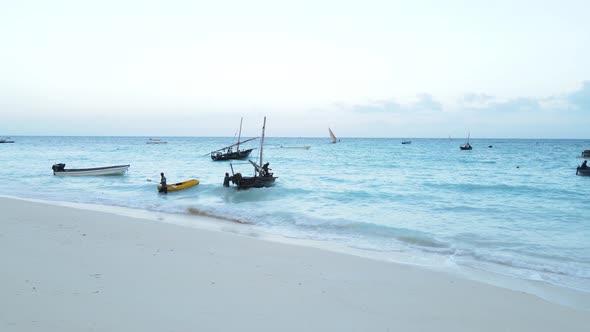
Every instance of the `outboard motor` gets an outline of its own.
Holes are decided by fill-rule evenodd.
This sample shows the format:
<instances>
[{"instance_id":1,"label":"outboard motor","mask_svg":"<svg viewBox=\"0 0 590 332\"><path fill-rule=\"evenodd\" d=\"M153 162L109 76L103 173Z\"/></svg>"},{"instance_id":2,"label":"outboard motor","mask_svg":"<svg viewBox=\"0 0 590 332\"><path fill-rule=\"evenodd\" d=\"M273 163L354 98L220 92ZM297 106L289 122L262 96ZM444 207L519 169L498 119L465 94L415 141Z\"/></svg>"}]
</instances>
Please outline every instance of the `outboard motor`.
<instances>
[{"instance_id":1,"label":"outboard motor","mask_svg":"<svg viewBox=\"0 0 590 332\"><path fill-rule=\"evenodd\" d=\"M65 171L64 170L66 165L63 163L57 163L59 164L55 164L52 166L52 170L55 172Z\"/></svg>"}]
</instances>

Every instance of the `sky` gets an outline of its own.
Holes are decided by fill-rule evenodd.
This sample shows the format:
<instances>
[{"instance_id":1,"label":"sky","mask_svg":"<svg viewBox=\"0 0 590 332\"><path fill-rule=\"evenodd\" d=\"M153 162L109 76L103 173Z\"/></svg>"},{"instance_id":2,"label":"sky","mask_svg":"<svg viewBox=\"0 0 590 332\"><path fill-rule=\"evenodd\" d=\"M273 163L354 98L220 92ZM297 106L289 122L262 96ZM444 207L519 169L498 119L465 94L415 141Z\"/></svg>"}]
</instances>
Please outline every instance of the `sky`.
<instances>
[{"instance_id":1,"label":"sky","mask_svg":"<svg viewBox=\"0 0 590 332\"><path fill-rule=\"evenodd\" d=\"M263 116L267 116L267 136L326 137L328 126L340 137L465 137L469 131L472 137L540 138L589 138L590 118L590 1L481 1L309 0L287 1L193 1L105 0L101 1L21 0L2 3L0 13L0 135L233 136L243 116L245 135L259 135Z\"/></svg>"}]
</instances>

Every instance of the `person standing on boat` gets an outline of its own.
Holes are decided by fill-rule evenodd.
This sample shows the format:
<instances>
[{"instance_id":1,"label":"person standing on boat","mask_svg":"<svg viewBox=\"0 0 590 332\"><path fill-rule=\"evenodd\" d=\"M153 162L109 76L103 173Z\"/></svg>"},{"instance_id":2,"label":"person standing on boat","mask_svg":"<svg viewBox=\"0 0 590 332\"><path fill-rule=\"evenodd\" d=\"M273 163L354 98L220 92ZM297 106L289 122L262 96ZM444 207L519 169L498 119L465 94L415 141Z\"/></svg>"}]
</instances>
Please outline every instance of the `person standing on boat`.
<instances>
[{"instance_id":1,"label":"person standing on boat","mask_svg":"<svg viewBox=\"0 0 590 332\"><path fill-rule=\"evenodd\" d=\"M262 167L263 173L262 171L262 176L268 176L270 174L269 171L269 162L265 163Z\"/></svg>"},{"instance_id":2,"label":"person standing on boat","mask_svg":"<svg viewBox=\"0 0 590 332\"><path fill-rule=\"evenodd\" d=\"M586 169L588 168L587 164L587 160L584 160L584 161L580 167L580 169Z\"/></svg>"},{"instance_id":3,"label":"person standing on boat","mask_svg":"<svg viewBox=\"0 0 590 332\"><path fill-rule=\"evenodd\" d=\"M161 174L161 182L160 180L161 187L159 191L161 193L167 194L167 183L166 176L165 178L163 171Z\"/></svg>"}]
</instances>

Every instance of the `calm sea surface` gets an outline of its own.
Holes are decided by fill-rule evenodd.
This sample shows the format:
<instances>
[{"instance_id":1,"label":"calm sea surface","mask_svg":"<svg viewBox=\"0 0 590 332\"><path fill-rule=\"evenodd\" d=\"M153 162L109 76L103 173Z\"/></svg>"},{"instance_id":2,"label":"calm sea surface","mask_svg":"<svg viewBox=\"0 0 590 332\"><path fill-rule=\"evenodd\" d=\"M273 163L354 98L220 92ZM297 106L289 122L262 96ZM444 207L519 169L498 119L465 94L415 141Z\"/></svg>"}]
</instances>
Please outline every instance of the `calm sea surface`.
<instances>
[{"instance_id":1,"label":"calm sea surface","mask_svg":"<svg viewBox=\"0 0 590 332\"><path fill-rule=\"evenodd\" d=\"M401 139L343 139L339 144L329 144L328 138L266 138L265 157L278 178L275 187L242 191L222 187L224 173L231 170L229 162L212 162L207 153L232 143L232 138L161 138L169 144L147 145L147 137L14 137L16 144L0 144L0 194L31 198L122 206L149 210L182 213L191 208L210 213L251 222L267 232L298 238L326 241L374 252L404 254L411 256L438 256L451 263L524 279L541 280L557 285L590 292L590 177L575 176L575 167L584 160L578 157L583 149L590 149L590 140L544 140L472 139L473 151L459 151L462 140L436 139L413 139L410 145L401 145ZM79 168L126 164L132 164L125 176L82 177L57 177L52 175L51 165L59 162L66 163L66 168ZM195 178L201 182L198 186L181 192L159 195L155 187L163 170L170 183ZM245 175L252 174L253 167L240 161L233 168ZM310 150L286 149L280 146L311 146ZM258 140L245 145L258 148ZM258 149L250 156L256 160Z\"/></svg>"}]
</instances>

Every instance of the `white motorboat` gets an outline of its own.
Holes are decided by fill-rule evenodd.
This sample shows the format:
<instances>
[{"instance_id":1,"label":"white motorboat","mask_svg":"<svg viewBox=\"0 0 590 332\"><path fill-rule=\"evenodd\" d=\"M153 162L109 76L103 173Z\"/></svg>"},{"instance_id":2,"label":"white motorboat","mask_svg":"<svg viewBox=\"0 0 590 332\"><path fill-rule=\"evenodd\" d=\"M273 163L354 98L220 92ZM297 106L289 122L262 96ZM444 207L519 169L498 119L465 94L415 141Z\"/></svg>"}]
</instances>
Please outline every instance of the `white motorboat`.
<instances>
[{"instance_id":1,"label":"white motorboat","mask_svg":"<svg viewBox=\"0 0 590 332\"><path fill-rule=\"evenodd\" d=\"M92 168L76 169L65 169L65 164L61 163L52 166L53 174L57 176L85 176L108 175L122 175L126 173L130 165L121 165L101 167Z\"/></svg>"}]
</instances>

